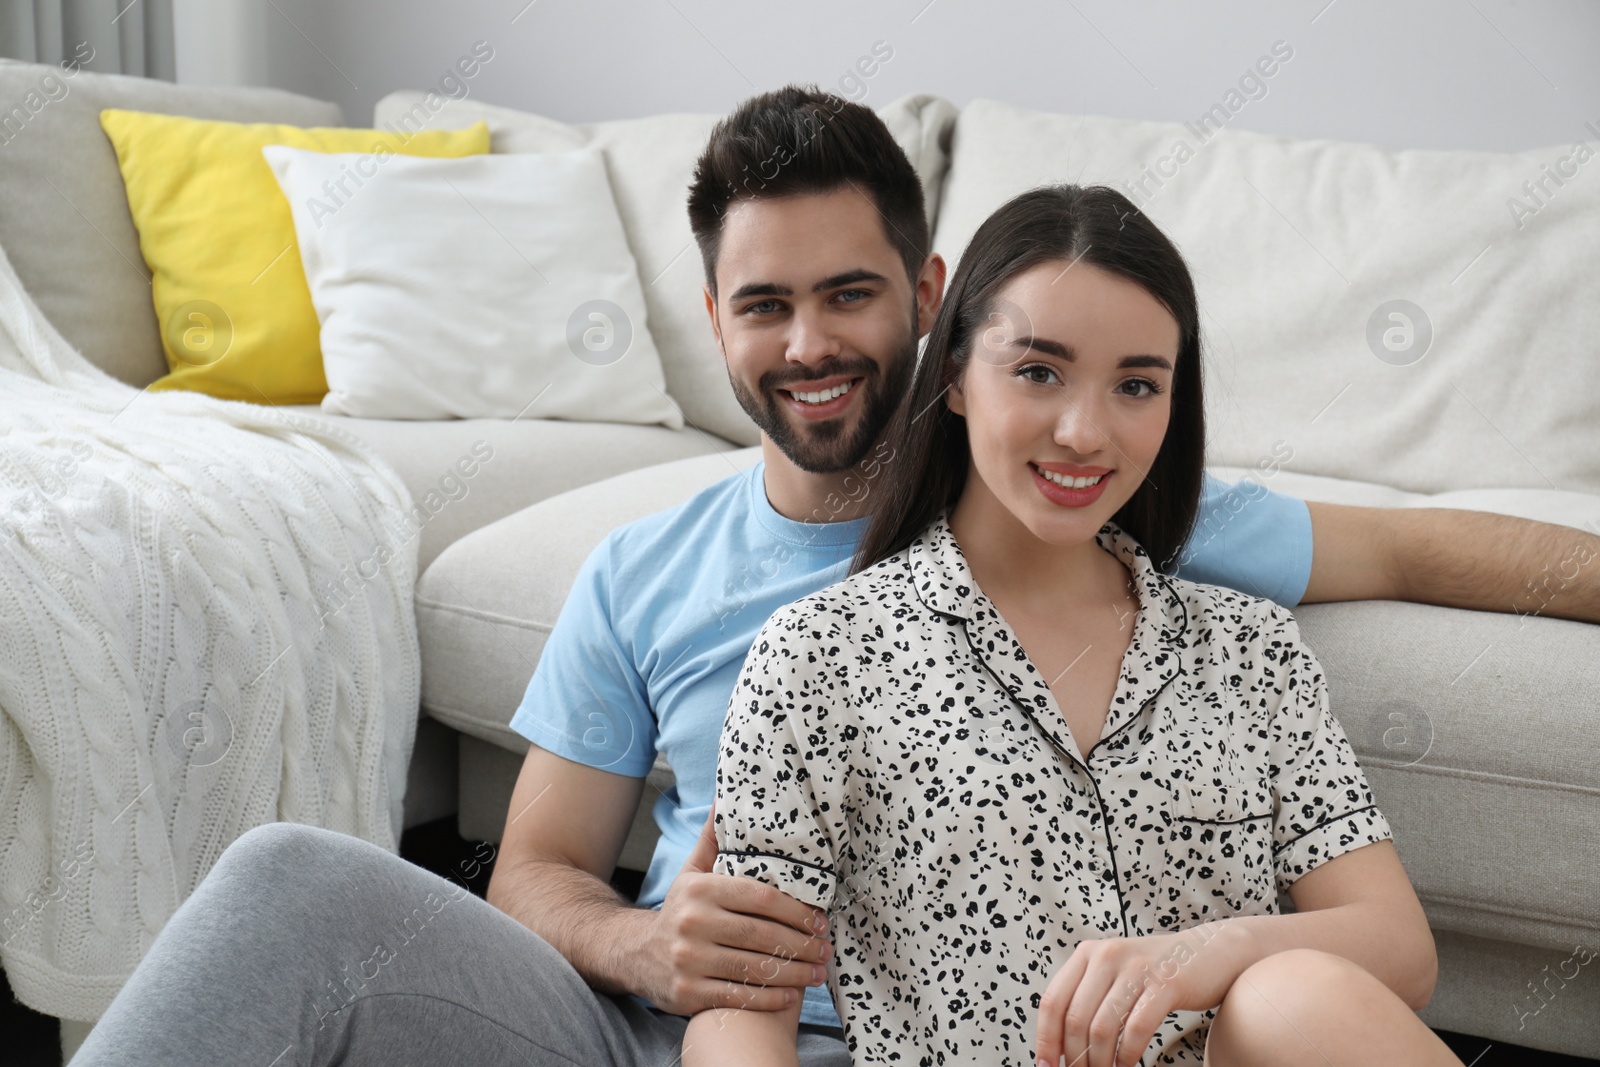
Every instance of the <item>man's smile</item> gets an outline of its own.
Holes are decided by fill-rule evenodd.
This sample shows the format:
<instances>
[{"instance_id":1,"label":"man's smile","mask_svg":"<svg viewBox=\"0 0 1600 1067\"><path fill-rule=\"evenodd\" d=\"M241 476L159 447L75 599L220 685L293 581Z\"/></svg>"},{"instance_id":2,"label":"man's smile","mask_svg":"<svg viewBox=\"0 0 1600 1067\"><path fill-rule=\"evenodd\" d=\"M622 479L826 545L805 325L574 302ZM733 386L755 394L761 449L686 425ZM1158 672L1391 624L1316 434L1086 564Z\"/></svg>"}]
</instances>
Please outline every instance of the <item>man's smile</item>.
<instances>
[{"instance_id":1,"label":"man's smile","mask_svg":"<svg viewBox=\"0 0 1600 1067\"><path fill-rule=\"evenodd\" d=\"M787 405L809 419L833 418L851 405L853 396L858 392L857 386L863 379L859 376L837 376L812 382L806 382L779 388L778 392L785 400Z\"/></svg>"}]
</instances>

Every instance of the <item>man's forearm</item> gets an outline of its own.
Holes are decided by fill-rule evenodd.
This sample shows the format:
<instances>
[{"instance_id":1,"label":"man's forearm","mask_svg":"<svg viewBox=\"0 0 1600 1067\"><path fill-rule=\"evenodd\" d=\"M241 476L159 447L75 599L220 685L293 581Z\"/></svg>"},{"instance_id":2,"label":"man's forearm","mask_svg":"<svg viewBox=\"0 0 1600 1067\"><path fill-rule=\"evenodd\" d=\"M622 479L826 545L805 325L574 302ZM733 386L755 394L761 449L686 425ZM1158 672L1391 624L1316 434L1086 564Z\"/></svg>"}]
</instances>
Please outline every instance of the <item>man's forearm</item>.
<instances>
[{"instance_id":1,"label":"man's forearm","mask_svg":"<svg viewBox=\"0 0 1600 1067\"><path fill-rule=\"evenodd\" d=\"M1583 529L1476 511L1431 508L1397 510L1396 569L1405 599L1464 608L1600 622L1600 537Z\"/></svg>"},{"instance_id":2,"label":"man's forearm","mask_svg":"<svg viewBox=\"0 0 1600 1067\"><path fill-rule=\"evenodd\" d=\"M630 903L609 886L586 871L562 863L542 860L525 860L513 865L497 866L488 896L489 902L529 928L562 954L591 987L606 994L640 993L635 986L640 970L632 957L632 948L644 942L652 917L651 912Z\"/></svg>"},{"instance_id":3,"label":"man's forearm","mask_svg":"<svg viewBox=\"0 0 1600 1067\"><path fill-rule=\"evenodd\" d=\"M1600 623L1600 528L1583 529L1464 509L1367 507L1307 501L1313 531L1313 563L1302 603L1366 600L1402 600L1482 611L1548 616Z\"/></svg>"}]
</instances>

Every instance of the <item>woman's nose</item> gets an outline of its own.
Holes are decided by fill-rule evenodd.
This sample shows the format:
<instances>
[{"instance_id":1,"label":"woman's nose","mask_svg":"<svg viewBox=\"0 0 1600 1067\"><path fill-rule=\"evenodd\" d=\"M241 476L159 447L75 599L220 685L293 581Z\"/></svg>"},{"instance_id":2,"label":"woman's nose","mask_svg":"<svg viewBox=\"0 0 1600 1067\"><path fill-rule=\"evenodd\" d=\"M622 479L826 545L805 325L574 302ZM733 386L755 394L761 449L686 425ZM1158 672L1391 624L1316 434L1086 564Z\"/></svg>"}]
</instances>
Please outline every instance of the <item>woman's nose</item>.
<instances>
[{"instance_id":1,"label":"woman's nose","mask_svg":"<svg viewBox=\"0 0 1600 1067\"><path fill-rule=\"evenodd\" d=\"M1102 428L1105 424L1105 418L1087 398L1064 397L1064 406L1056 422L1054 439L1056 443L1072 450L1078 455L1086 457L1104 450L1109 442L1109 437Z\"/></svg>"}]
</instances>

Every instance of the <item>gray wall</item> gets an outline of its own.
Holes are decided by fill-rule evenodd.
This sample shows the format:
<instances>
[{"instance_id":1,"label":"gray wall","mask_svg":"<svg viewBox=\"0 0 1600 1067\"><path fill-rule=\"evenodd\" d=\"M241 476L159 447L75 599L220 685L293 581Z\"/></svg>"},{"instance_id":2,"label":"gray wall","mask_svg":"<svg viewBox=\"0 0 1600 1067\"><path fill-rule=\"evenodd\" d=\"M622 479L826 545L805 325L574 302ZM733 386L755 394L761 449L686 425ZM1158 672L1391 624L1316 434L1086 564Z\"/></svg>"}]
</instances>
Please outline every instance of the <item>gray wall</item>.
<instances>
[{"instance_id":1,"label":"gray wall","mask_svg":"<svg viewBox=\"0 0 1600 1067\"><path fill-rule=\"evenodd\" d=\"M878 105L910 92L934 92L962 105L981 96L1045 110L1177 121L1192 119L1218 101L1277 40L1287 41L1294 55L1240 114L1234 126L1288 136L1367 141L1390 147L1515 150L1572 144L1600 114L1600 5L1586 0L1419 0L1404 4L1367 0L1182 5L1166 2L982 0L809 0L781 5L732 0L275 0L174 0L180 83L277 85L340 103L350 124L370 124L374 102L394 88L428 88L480 39L495 55L467 87L477 98L576 122L671 111L724 112L745 95L796 79L836 88L877 42L893 56L868 79L843 84L851 96Z\"/></svg>"}]
</instances>

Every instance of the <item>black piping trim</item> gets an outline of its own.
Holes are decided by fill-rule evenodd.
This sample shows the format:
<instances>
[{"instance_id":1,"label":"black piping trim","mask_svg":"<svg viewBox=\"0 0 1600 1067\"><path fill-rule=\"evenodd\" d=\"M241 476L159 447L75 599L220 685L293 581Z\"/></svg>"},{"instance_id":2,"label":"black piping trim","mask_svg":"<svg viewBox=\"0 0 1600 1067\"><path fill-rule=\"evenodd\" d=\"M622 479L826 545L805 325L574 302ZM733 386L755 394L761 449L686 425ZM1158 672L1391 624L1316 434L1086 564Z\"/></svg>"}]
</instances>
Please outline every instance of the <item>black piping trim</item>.
<instances>
[{"instance_id":1,"label":"black piping trim","mask_svg":"<svg viewBox=\"0 0 1600 1067\"><path fill-rule=\"evenodd\" d=\"M836 871L830 867L777 854L753 849L744 849L740 850L719 850L717 855L738 856L750 856L761 857L794 864L811 868L834 878L838 877Z\"/></svg>"},{"instance_id":2,"label":"black piping trim","mask_svg":"<svg viewBox=\"0 0 1600 1067\"><path fill-rule=\"evenodd\" d=\"M1276 847L1274 854L1290 846L1307 836L1338 820L1348 818L1369 810L1376 809L1377 805L1373 803L1329 818Z\"/></svg>"},{"instance_id":3,"label":"black piping trim","mask_svg":"<svg viewBox=\"0 0 1600 1067\"><path fill-rule=\"evenodd\" d=\"M1124 938L1131 937L1126 917L1127 901L1120 880L1120 871L1117 864L1115 843L1111 835L1111 820L1098 788L1098 783L1091 773L1089 780L1102 815L1103 831L1106 837L1107 851L1111 861L1111 866L1118 897L1119 907L1118 916Z\"/></svg>"},{"instance_id":4,"label":"black piping trim","mask_svg":"<svg viewBox=\"0 0 1600 1067\"><path fill-rule=\"evenodd\" d=\"M1160 688L1140 706L1139 713L1159 698L1174 681L1186 673L1182 664L1182 658L1175 649L1168 649L1176 661L1175 673L1166 680ZM1111 734L1097 740L1088 753L1086 760L1091 758L1102 744L1114 740L1137 721L1139 715L1135 714L1125 723Z\"/></svg>"},{"instance_id":5,"label":"black piping trim","mask_svg":"<svg viewBox=\"0 0 1600 1067\"><path fill-rule=\"evenodd\" d=\"M1271 818L1271 813L1259 815L1242 817L1238 819L1228 820L1204 819L1192 816L1173 815L1174 821L1184 821L1208 825L1234 825Z\"/></svg>"},{"instance_id":6,"label":"black piping trim","mask_svg":"<svg viewBox=\"0 0 1600 1067\"><path fill-rule=\"evenodd\" d=\"M1116 860L1116 852L1111 834L1111 820L1093 774L1088 772L1086 762L1074 753L1062 753L1084 768L1102 816L1102 822L1119 902L1118 916L1123 937L1130 936L1126 916L1126 899L1120 880L1120 872ZM987 660L974 646L969 626L964 626L963 630L970 647L984 668L1026 715L1028 711L1012 688L1001 681L989 665ZM1169 678L1167 684L1174 679Z\"/></svg>"}]
</instances>

